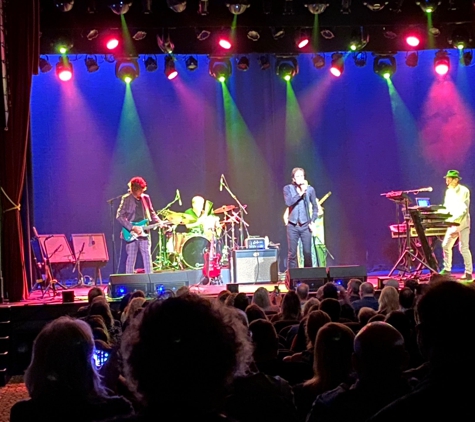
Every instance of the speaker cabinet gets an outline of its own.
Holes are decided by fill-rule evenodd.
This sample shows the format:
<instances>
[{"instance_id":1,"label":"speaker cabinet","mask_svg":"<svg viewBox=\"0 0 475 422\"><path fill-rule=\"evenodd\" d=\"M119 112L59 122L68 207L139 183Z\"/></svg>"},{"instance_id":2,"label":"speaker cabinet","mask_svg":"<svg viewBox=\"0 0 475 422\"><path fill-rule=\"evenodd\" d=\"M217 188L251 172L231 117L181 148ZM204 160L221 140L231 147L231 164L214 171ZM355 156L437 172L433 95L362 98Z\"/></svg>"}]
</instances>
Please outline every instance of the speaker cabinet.
<instances>
[{"instance_id":1,"label":"speaker cabinet","mask_svg":"<svg viewBox=\"0 0 475 422\"><path fill-rule=\"evenodd\" d=\"M327 282L328 276L326 267L307 267L303 268L293 268L289 270L290 280L289 290L295 290L299 283L304 283L308 285L310 292L316 292L318 289L320 287Z\"/></svg>"},{"instance_id":2,"label":"speaker cabinet","mask_svg":"<svg viewBox=\"0 0 475 422\"><path fill-rule=\"evenodd\" d=\"M143 291L146 295L150 295L150 280L148 274L117 274L113 275L110 275L110 293L111 297L116 298L121 297L128 293L132 293L138 290Z\"/></svg>"},{"instance_id":3,"label":"speaker cabinet","mask_svg":"<svg viewBox=\"0 0 475 422\"><path fill-rule=\"evenodd\" d=\"M334 266L328 268L328 279L347 288L348 281L353 278L357 278L364 282L367 281L367 270L365 266L353 265L347 266Z\"/></svg>"},{"instance_id":4,"label":"speaker cabinet","mask_svg":"<svg viewBox=\"0 0 475 422\"><path fill-rule=\"evenodd\" d=\"M108 263L109 257L104 233L94 233L92 234L73 234L71 235L73 247L76 257L80 259L83 262Z\"/></svg>"},{"instance_id":5,"label":"speaker cabinet","mask_svg":"<svg viewBox=\"0 0 475 422\"><path fill-rule=\"evenodd\" d=\"M277 249L266 249L262 250L237 250L233 252L234 278L234 282L239 284L246 283L278 282L278 274Z\"/></svg>"},{"instance_id":6,"label":"speaker cabinet","mask_svg":"<svg viewBox=\"0 0 475 422\"><path fill-rule=\"evenodd\" d=\"M75 262L75 258L71 250L71 248L64 234L55 234L53 235L39 235L38 239L41 245L43 252L49 259L50 264L70 264Z\"/></svg>"}]
</instances>

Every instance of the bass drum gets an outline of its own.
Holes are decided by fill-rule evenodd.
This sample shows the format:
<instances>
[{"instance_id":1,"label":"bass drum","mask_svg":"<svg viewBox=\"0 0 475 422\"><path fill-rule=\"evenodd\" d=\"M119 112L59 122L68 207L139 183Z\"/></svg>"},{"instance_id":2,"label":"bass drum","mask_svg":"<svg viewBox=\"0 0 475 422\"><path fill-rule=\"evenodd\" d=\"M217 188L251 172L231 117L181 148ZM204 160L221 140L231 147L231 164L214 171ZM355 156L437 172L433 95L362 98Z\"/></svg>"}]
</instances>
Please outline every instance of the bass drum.
<instances>
[{"instance_id":1,"label":"bass drum","mask_svg":"<svg viewBox=\"0 0 475 422\"><path fill-rule=\"evenodd\" d=\"M193 269L199 269L203 268L204 264L204 252L209 250L210 245L210 241L205 237L200 235L196 235L188 238L183 245L182 250L182 261L188 268Z\"/></svg>"}]
</instances>

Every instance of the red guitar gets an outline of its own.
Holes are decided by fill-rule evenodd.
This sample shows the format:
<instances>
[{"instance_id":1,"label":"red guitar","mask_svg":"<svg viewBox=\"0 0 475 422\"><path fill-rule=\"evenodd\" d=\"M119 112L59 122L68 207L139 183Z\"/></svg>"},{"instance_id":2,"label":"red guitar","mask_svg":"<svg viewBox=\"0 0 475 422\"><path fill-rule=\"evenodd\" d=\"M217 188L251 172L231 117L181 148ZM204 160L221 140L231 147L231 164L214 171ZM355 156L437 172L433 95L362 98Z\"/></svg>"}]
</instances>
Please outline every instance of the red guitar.
<instances>
[{"instance_id":1,"label":"red guitar","mask_svg":"<svg viewBox=\"0 0 475 422\"><path fill-rule=\"evenodd\" d=\"M209 251L205 252L203 256L204 258L203 275L211 280L220 277L221 272L221 268L219 263L221 258L221 254L215 252L215 245L214 234L210 242L210 246Z\"/></svg>"}]
</instances>

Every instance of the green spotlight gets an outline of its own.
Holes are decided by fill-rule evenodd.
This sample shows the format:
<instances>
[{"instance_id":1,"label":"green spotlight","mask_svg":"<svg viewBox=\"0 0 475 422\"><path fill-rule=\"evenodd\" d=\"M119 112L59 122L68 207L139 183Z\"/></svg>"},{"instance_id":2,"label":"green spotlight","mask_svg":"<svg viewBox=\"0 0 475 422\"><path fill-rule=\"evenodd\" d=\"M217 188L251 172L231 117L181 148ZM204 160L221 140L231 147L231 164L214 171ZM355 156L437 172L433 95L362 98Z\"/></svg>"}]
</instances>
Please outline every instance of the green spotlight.
<instances>
[{"instance_id":1,"label":"green spotlight","mask_svg":"<svg viewBox=\"0 0 475 422\"><path fill-rule=\"evenodd\" d=\"M276 74L281 77L286 81L289 81L295 76L299 73L299 68L298 63L296 57L288 56L284 56L282 57L277 57L276 62Z\"/></svg>"},{"instance_id":2,"label":"green spotlight","mask_svg":"<svg viewBox=\"0 0 475 422\"><path fill-rule=\"evenodd\" d=\"M291 80L291 76L288 74L286 74L283 78L284 80L288 82L289 81Z\"/></svg>"},{"instance_id":3,"label":"green spotlight","mask_svg":"<svg viewBox=\"0 0 475 422\"><path fill-rule=\"evenodd\" d=\"M221 75L223 76L219 76L218 79L219 82L224 83L226 80L225 76Z\"/></svg>"},{"instance_id":4,"label":"green spotlight","mask_svg":"<svg viewBox=\"0 0 475 422\"><path fill-rule=\"evenodd\" d=\"M232 73L232 69L230 61L228 58L223 58L215 57L210 60L209 67L209 74L213 77L220 82L224 82L230 77Z\"/></svg>"},{"instance_id":5,"label":"green spotlight","mask_svg":"<svg viewBox=\"0 0 475 422\"><path fill-rule=\"evenodd\" d=\"M124 77L124 81L126 84L130 84L132 82L132 78L130 76L126 76Z\"/></svg>"},{"instance_id":6,"label":"green spotlight","mask_svg":"<svg viewBox=\"0 0 475 422\"><path fill-rule=\"evenodd\" d=\"M67 49L65 46L60 46L59 48L59 52L62 54L66 54L68 50Z\"/></svg>"},{"instance_id":7,"label":"green spotlight","mask_svg":"<svg viewBox=\"0 0 475 422\"><path fill-rule=\"evenodd\" d=\"M373 66L374 72L380 76L386 79L390 79L397 69L395 57L392 55L375 55Z\"/></svg>"},{"instance_id":8,"label":"green spotlight","mask_svg":"<svg viewBox=\"0 0 475 422\"><path fill-rule=\"evenodd\" d=\"M391 78L391 74L389 72L385 72L383 75L383 76L385 79L389 79Z\"/></svg>"}]
</instances>

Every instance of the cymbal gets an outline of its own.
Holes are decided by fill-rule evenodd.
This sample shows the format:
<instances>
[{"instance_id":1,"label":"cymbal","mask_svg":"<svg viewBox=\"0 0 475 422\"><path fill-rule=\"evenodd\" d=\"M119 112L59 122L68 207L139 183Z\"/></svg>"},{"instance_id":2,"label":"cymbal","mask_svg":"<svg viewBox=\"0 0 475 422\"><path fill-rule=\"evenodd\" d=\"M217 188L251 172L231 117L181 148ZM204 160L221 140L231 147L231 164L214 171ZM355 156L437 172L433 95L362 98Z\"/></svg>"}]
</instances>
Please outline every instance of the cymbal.
<instances>
[{"instance_id":1,"label":"cymbal","mask_svg":"<svg viewBox=\"0 0 475 422\"><path fill-rule=\"evenodd\" d=\"M196 222L196 218L188 214L176 212L171 210L168 210L163 213L167 220L174 225L184 224L188 224Z\"/></svg>"},{"instance_id":2,"label":"cymbal","mask_svg":"<svg viewBox=\"0 0 475 422\"><path fill-rule=\"evenodd\" d=\"M223 205L223 206L214 210L213 213L216 214L228 212L233 210L238 207L234 206L236 205Z\"/></svg>"}]
</instances>

